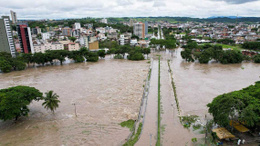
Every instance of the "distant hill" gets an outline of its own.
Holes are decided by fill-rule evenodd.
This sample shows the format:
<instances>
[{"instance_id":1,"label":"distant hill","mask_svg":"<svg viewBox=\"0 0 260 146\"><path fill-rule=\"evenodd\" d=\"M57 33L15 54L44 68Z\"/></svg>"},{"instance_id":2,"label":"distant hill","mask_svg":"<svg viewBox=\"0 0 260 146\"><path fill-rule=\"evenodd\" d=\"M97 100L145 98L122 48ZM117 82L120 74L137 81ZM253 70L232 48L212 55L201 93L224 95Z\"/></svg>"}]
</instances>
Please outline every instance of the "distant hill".
<instances>
[{"instance_id":1,"label":"distant hill","mask_svg":"<svg viewBox=\"0 0 260 146\"><path fill-rule=\"evenodd\" d=\"M144 22L145 21L150 21L154 22L159 21L165 21L173 23L186 22L190 21L197 22L214 22L231 23L242 22L249 23L253 23L260 22L260 17L238 17L238 19L236 19L236 16L215 16L207 18L199 18L181 17L170 17L164 16L166 17L132 17L131 19ZM123 18L108 18L108 21L114 23L122 21L129 21L130 18L125 17Z\"/></svg>"},{"instance_id":2,"label":"distant hill","mask_svg":"<svg viewBox=\"0 0 260 146\"><path fill-rule=\"evenodd\" d=\"M228 18L233 19L240 18L244 18L239 16L238 17L236 16L211 16L213 17L208 17L208 19L222 18Z\"/></svg>"}]
</instances>

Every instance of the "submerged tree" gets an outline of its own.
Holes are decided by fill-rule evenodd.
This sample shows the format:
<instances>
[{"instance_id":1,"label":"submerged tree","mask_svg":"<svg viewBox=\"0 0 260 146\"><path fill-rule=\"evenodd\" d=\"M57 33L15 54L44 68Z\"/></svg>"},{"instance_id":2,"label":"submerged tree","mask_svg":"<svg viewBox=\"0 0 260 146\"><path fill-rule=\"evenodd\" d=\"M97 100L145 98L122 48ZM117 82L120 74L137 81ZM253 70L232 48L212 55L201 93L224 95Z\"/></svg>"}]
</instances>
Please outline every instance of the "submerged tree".
<instances>
[{"instance_id":1,"label":"submerged tree","mask_svg":"<svg viewBox=\"0 0 260 146\"><path fill-rule=\"evenodd\" d=\"M27 116L29 112L29 108L27 106L34 100L38 101L41 99L42 95L42 94L40 91L33 87L23 86L15 86L17 87L12 87L5 89L1 89L0 92L0 119L6 121L6 120L10 120L15 118L16 120L21 116Z\"/></svg>"},{"instance_id":2,"label":"submerged tree","mask_svg":"<svg viewBox=\"0 0 260 146\"><path fill-rule=\"evenodd\" d=\"M47 92L45 93L45 97L43 97L44 101L42 105L48 110L51 110L54 114L54 112L56 109L57 107L58 109L60 100L58 100L58 98L59 96L55 93L52 91Z\"/></svg>"}]
</instances>

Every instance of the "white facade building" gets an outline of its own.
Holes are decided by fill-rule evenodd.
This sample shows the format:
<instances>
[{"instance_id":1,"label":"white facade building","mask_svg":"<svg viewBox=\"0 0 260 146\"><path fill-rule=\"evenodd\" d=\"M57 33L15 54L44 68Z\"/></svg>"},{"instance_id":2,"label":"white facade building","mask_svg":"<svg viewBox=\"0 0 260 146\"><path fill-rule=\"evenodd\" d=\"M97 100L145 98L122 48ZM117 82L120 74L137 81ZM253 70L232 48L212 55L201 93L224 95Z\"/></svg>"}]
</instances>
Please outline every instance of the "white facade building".
<instances>
[{"instance_id":1,"label":"white facade building","mask_svg":"<svg viewBox=\"0 0 260 146\"><path fill-rule=\"evenodd\" d=\"M103 23L107 24L107 19L103 18L101 21L101 23Z\"/></svg>"},{"instance_id":2,"label":"white facade building","mask_svg":"<svg viewBox=\"0 0 260 146\"><path fill-rule=\"evenodd\" d=\"M46 41L46 40L50 39L51 34L47 32L45 33L41 33L42 36L42 40Z\"/></svg>"},{"instance_id":3,"label":"white facade building","mask_svg":"<svg viewBox=\"0 0 260 146\"><path fill-rule=\"evenodd\" d=\"M125 45L125 39L124 35L120 35L119 41L120 45Z\"/></svg>"},{"instance_id":4,"label":"white facade building","mask_svg":"<svg viewBox=\"0 0 260 146\"><path fill-rule=\"evenodd\" d=\"M131 39L130 41L130 45L133 46L137 45L138 41L137 43L137 39Z\"/></svg>"},{"instance_id":5,"label":"white facade building","mask_svg":"<svg viewBox=\"0 0 260 146\"><path fill-rule=\"evenodd\" d=\"M11 10L10 13L11 13L12 23L15 24L17 23L17 17L16 12L15 12Z\"/></svg>"},{"instance_id":6,"label":"white facade building","mask_svg":"<svg viewBox=\"0 0 260 146\"><path fill-rule=\"evenodd\" d=\"M75 23L74 25L75 29L81 29L81 24L79 23Z\"/></svg>"},{"instance_id":7,"label":"white facade building","mask_svg":"<svg viewBox=\"0 0 260 146\"><path fill-rule=\"evenodd\" d=\"M46 43L39 45L34 45L34 50L36 53L40 52L45 53L45 51L50 50L64 50L64 45L60 43L56 42L54 43Z\"/></svg>"}]
</instances>

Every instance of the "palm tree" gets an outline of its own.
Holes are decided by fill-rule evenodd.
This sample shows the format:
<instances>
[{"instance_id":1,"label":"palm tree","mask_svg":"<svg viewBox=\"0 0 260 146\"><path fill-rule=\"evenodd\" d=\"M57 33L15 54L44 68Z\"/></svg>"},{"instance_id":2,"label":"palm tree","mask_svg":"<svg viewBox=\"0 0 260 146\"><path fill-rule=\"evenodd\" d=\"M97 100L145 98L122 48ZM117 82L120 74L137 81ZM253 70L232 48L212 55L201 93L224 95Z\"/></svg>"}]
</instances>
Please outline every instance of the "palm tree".
<instances>
[{"instance_id":1,"label":"palm tree","mask_svg":"<svg viewBox=\"0 0 260 146\"><path fill-rule=\"evenodd\" d=\"M46 92L45 95L44 100L45 100L42 105L43 106L48 110L49 108L54 114L54 110L59 107L59 104L57 104L61 101L59 100L58 99L59 96L55 93L52 92L54 91L48 91L50 92Z\"/></svg>"}]
</instances>

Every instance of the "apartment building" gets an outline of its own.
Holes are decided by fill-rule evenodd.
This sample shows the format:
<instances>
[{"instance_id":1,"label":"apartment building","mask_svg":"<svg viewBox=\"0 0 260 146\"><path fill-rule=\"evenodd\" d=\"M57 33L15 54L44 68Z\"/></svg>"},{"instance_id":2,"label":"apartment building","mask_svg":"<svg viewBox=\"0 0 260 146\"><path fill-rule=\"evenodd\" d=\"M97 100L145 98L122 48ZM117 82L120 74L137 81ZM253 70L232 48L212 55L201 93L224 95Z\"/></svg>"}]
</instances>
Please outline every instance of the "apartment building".
<instances>
[{"instance_id":1,"label":"apartment building","mask_svg":"<svg viewBox=\"0 0 260 146\"><path fill-rule=\"evenodd\" d=\"M12 24L16 24L17 22L17 16L16 12L15 12L11 10L11 12L10 10L12 20Z\"/></svg>"},{"instance_id":2,"label":"apartment building","mask_svg":"<svg viewBox=\"0 0 260 146\"><path fill-rule=\"evenodd\" d=\"M34 45L34 50L36 53L40 52L44 53L48 50L64 50L64 45L58 42L55 42L51 43L46 43L38 45Z\"/></svg>"},{"instance_id":3,"label":"apartment building","mask_svg":"<svg viewBox=\"0 0 260 146\"><path fill-rule=\"evenodd\" d=\"M145 38L145 24L141 22L137 23L136 22L133 26L133 29L134 35L138 36L140 38Z\"/></svg>"},{"instance_id":4,"label":"apartment building","mask_svg":"<svg viewBox=\"0 0 260 146\"><path fill-rule=\"evenodd\" d=\"M11 24L9 16L2 16L0 19L0 52L6 52L10 53L13 57L15 57L16 51L14 43L12 31Z\"/></svg>"},{"instance_id":5,"label":"apartment building","mask_svg":"<svg viewBox=\"0 0 260 146\"><path fill-rule=\"evenodd\" d=\"M34 53L33 43L32 42L32 38L31 34L30 27L28 27L28 25L24 23L18 23L17 25L17 29L18 37L21 48L21 52L24 53Z\"/></svg>"}]
</instances>

